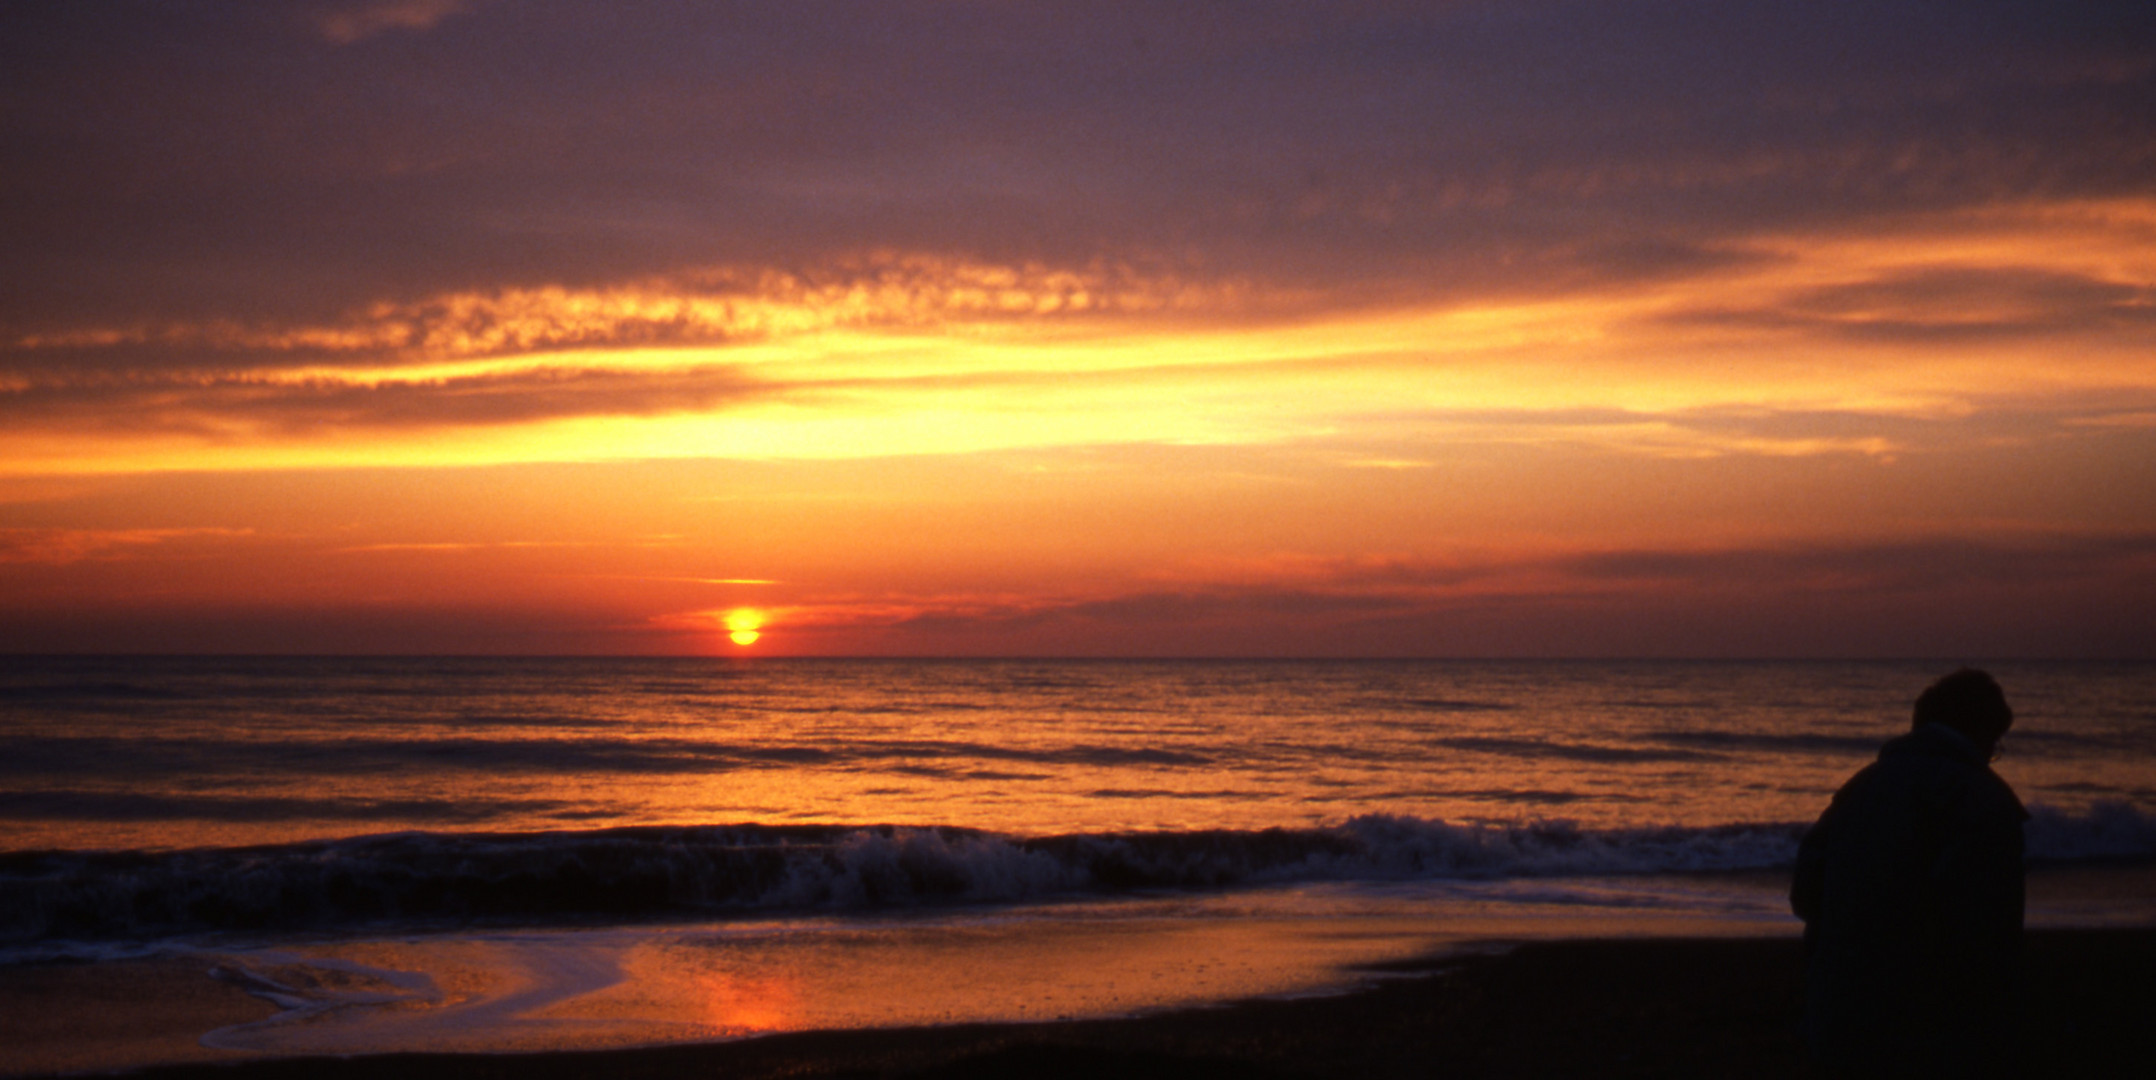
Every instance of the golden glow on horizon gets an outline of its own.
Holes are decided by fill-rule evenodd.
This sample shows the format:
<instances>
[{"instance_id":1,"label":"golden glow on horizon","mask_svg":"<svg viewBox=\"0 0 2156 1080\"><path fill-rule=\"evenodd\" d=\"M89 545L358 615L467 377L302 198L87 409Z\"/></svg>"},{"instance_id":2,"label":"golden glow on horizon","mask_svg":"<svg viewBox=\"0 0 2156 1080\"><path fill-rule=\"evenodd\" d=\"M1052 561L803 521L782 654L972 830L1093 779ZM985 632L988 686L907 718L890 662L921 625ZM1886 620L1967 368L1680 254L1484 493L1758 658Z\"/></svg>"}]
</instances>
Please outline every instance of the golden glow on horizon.
<instances>
[{"instance_id":1,"label":"golden glow on horizon","mask_svg":"<svg viewBox=\"0 0 2156 1080\"><path fill-rule=\"evenodd\" d=\"M1461 417L1421 432L1436 447L1472 434L1473 414L1534 414L1593 408L1639 413L1637 424L1536 424L1530 437L1651 454L1882 454L1894 448L1876 437L1720 439L1695 431L1673 440L1656 426L1685 411L1794 409L1918 418L1968 412L1979 397L2156 393L2147 333L2125 328L2064 329L2046 322L2051 280L2129 291L2156 277L2156 202L2024 206L1864 235L1756 238L1751 260L1713 274L1649 286L1616 284L1562 298L1368 309L1255 323L1263 298L1169 281L1123 280L1128 297L1079 322L1042 318L1048 293L1095 296L1084 274L893 258L904 280L846 291L810 290L789 278L748 284L799 318L758 317L756 335L724 344L562 350L551 331L424 347L435 359L392 358L187 378L105 408L19 419L0 435L0 475L25 476L205 470L444 466L679 458L832 460L1116 444L1265 445L1381 429L1405 413ZM556 289L448 298L431 308L451 324L509 314L603 339L629 321L687 317L701 300L652 294L661 282L588 294ZM402 411L388 394L428 395L437 413ZM2044 347L2064 333L2071 348Z\"/></svg>"},{"instance_id":2,"label":"golden glow on horizon","mask_svg":"<svg viewBox=\"0 0 2156 1080\"><path fill-rule=\"evenodd\" d=\"M1318 310L1261 322L1243 297L1151 318L1128 309L1066 321L1001 311L919 321L827 319L748 341L419 357L348 352L341 362L83 384L0 430L0 488L20 511L0 531L0 564L17 572L14 600L71 613L92 600L370 609L387 597L431 611L512 613L494 639L450 638L454 649L647 652L1116 651L1157 625L1187 628L1173 648L1206 651L1270 619L1305 629L1243 647L1273 652L1313 640L1378 654L1392 647L1389 619L1424 618L1433 650L1559 649L1534 630L1499 641L1429 614L1460 605L1650 602L1675 590L1728 603L1761 575L1826 596L1875 576L1873 548L2066 533L2130 537L2151 525L2117 459L2156 417L2156 370L2140 282L2156 280L2155 219L2058 210L1860 236L1756 237L1748 258L1712 275L1581 287L1570 295ZM610 334L615 308L566 296L564 312L530 316ZM75 521L45 511L81 498L107 508Z\"/></svg>"}]
</instances>

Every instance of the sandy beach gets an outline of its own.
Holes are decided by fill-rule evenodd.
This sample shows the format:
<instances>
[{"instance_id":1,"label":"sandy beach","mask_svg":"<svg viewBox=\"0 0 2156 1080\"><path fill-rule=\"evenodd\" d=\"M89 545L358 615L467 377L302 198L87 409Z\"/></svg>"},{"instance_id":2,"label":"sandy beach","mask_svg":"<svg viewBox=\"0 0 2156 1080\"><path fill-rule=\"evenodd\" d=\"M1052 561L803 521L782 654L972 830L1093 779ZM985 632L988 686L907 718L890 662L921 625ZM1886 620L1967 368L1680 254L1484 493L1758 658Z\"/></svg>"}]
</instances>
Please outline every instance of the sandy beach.
<instances>
[{"instance_id":1,"label":"sandy beach","mask_svg":"<svg viewBox=\"0 0 2156 1080\"><path fill-rule=\"evenodd\" d=\"M1572 1076L1805 1076L1798 1039L1800 945L1792 939L1544 941L1493 954L1436 958L1394 966L1369 989L1336 996L1251 1002L1132 1018L1076 1022L797 1033L732 1042L588 1053L473 1055L424 1054L244 1060L201 1050L131 1076L255 1080L290 1077L793 1077L1207 1077ZM2156 1052L2156 929L2043 930L2029 943L2031 1076L2104 1075ZM96 1058L125 1040L183 1040L184 1031L261 1016L268 1007L182 964L167 963L160 977L175 981L117 997L73 968L18 971L0 993L11 1072L34 1076L107 1069Z\"/></svg>"}]
</instances>

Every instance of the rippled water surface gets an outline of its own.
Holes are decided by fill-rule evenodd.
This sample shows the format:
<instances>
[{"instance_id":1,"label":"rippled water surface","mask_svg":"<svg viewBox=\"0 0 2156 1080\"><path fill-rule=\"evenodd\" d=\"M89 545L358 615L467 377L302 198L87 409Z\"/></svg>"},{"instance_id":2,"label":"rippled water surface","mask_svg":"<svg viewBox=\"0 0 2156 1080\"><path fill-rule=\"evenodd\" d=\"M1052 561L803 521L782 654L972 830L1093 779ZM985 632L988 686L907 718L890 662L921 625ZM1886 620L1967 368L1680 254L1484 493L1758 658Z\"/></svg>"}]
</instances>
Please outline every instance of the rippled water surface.
<instances>
[{"instance_id":1,"label":"rippled water surface","mask_svg":"<svg viewBox=\"0 0 2156 1080\"><path fill-rule=\"evenodd\" d=\"M589 660L16 660L0 668L0 812L6 848L161 848L282 842L393 831L548 831L651 824L788 823L951 825L1018 834L1316 826L1376 813L1463 824L1564 820L1592 828L1808 821L1837 783L1905 725L1910 700L1943 665L1794 663L1016 662ZM2021 717L1999 769L2031 802L2074 813L2101 802L2156 803L2156 671L2145 665L2007 665L1996 669Z\"/></svg>"},{"instance_id":2,"label":"rippled water surface","mask_svg":"<svg viewBox=\"0 0 2156 1080\"><path fill-rule=\"evenodd\" d=\"M1365 966L1484 938L1794 932L1782 893L1797 837L1842 780L1908 724L1909 705L1939 664L33 659L0 659L0 979L61 960L94 990L60 1009L90 1009L152 970L203 970L276 1006L276 1015L94 1059L99 1068L134 1067L203 1052L232 1055L590 1048L816 1028L1096 1015L1352 984ZM1998 767L2031 804L2031 919L2039 925L2149 924L2156 851L2156 666L2051 664L1995 666L2021 718Z\"/></svg>"}]
</instances>

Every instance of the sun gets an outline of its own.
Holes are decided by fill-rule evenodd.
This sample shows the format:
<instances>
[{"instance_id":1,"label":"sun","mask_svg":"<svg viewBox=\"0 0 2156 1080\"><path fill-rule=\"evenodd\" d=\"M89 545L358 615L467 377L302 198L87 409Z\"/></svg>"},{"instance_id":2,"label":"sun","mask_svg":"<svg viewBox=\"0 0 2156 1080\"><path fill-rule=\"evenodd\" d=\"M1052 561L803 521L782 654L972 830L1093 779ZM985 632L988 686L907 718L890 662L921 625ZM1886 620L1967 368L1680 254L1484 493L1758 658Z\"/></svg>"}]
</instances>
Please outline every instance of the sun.
<instances>
[{"instance_id":1,"label":"sun","mask_svg":"<svg viewBox=\"0 0 2156 1080\"><path fill-rule=\"evenodd\" d=\"M737 645L746 647L754 644L761 636L760 629L765 619L762 613L753 609L741 608L728 613L724 619L731 641Z\"/></svg>"}]
</instances>

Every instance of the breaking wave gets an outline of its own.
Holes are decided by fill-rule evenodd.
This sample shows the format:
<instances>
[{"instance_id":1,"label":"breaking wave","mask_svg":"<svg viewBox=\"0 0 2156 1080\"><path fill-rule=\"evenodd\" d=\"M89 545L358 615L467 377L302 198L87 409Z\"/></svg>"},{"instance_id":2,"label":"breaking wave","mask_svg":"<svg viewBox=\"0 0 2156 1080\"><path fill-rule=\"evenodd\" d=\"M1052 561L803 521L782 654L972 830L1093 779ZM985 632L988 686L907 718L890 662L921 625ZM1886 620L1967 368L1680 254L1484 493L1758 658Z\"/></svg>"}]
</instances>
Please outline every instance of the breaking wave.
<instances>
[{"instance_id":1,"label":"breaking wave","mask_svg":"<svg viewBox=\"0 0 2156 1080\"><path fill-rule=\"evenodd\" d=\"M1561 822L1501 826L1467 825L1375 814L1324 828L1082 834L1026 838L958 828L811 826L654 827L528 834L406 833L288 845L153 852L24 852L0 855L0 943L138 940L202 933L710 918L944 904L984 904L1147 890L1191 890L1305 882L1483 879L1741 870L1786 866L1793 858L1802 824L1588 830ZM2029 826L2030 855L2037 860L2156 856L2156 816L2115 802L2076 815L2038 807Z\"/></svg>"}]
</instances>

